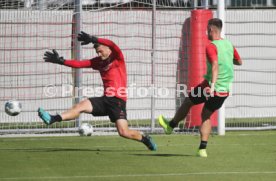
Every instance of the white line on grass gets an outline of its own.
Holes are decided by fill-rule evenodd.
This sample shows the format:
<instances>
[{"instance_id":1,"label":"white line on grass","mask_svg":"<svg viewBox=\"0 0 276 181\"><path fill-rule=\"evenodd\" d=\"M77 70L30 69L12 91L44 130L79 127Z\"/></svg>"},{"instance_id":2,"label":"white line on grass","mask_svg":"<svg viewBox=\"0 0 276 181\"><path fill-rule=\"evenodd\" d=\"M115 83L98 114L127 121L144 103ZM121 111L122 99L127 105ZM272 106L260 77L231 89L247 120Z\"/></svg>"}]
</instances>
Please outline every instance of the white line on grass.
<instances>
[{"instance_id":1,"label":"white line on grass","mask_svg":"<svg viewBox=\"0 0 276 181\"><path fill-rule=\"evenodd\" d=\"M34 180L53 179L72 179L91 178L105 178L124 177L147 177L174 176L180 176L199 175L219 175L238 174L236 175L242 174L246 175L247 174L276 174L276 171L270 171L264 172L258 171L260 172L200 172L182 173L177 173L159 174L132 174L126 175L122 174L116 175L103 175L81 176L69 176L43 177L12 177L0 178L0 180Z\"/></svg>"}]
</instances>

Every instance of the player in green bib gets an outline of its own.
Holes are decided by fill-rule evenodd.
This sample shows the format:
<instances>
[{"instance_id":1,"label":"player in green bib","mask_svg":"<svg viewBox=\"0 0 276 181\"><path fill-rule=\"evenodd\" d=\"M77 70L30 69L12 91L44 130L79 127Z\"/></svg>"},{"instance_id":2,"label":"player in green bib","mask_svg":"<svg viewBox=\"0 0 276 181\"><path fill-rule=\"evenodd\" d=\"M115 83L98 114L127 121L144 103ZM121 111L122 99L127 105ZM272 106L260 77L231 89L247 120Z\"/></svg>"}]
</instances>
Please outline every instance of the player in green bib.
<instances>
[{"instance_id":1,"label":"player in green bib","mask_svg":"<svg viewBox=\"0 0 276 181\"><path fill-rule=\"evenodd\" d=\"M201 141L197 153L198 156L203 157L207 157L207 152L206 150L208 138L211 132L211 123L210 118L213 113L222 106L225 100L229 95L234 76L234 65L241 65L242 61L237 51L233 46L231 42L221 37L222 24L221 20L217 18L213 18L208 21L208 38L211 42L207 45L206 50L206 54L207 72L204 76L204 80L197 86L190 91L188 98L187 96L181 106L176 113L173 119L169 121L163 117L165 116L160 115L158 119L160 124L163 128L166 134L171 134L174 128L177 127L178 123L186 117L190 109L193 105L197 105L203 103L205 103L201 114L202 122L200 129L200 135Z\"/></svg>"},{"instance_id":2,"label":"player in green bib","mask_svg":"<svg viewBox=\"0 0 276 181\"><path fill-rule=\"evenodd\" d=\"M217 77L216 81L212 80L213 76L213 72L212 70L213 66L212 62L208 58L207 65L207 73L204 77L208 82L210 86L212 83L216 83L214 85L214 91L218 92L229 92L230 90L231 84L233 80L234 74L233 63L234 53L233 55L234 49L230 41L223 39L225 40L219 39L221 40L216 40L212 41L212 46L215 45L215 48L220 51L217 51L217 65L214 66L218 66Z\"/></svg>"}]
</instances>

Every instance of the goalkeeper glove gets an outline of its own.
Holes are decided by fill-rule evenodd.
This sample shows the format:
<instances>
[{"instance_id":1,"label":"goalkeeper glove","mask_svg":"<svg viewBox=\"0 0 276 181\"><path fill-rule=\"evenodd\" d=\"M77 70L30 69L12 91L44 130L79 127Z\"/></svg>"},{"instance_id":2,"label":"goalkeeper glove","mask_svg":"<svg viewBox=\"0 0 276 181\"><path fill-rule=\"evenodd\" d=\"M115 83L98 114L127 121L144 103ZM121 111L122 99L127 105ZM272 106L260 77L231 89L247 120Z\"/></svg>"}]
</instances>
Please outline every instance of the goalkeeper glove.
<instances>
[{"instance_id":1,"label":"goalkeeper glove","mask_svg":"<svg viewBox=\"0 0 276 181\"><path fill-rule=\"evenodd\" d=\"M48 51L45 52L44 57L45 62L48 62L58 64L63 65L65 60L64 59L64 58L59 56L59 55L55 49L51 50L53 51L53 53Z\"/></svg>"},{"instance_id":2,"label":"goalkeeper glove","mask_svg":"<svg viewBox=\"0 0 276 181\"><path fill-rule=\"evenodd\" d=\"M90 43L94 43L92 44L98 43L98 38L94 36L92 36L82 31L80 31L82 32L78 34L78 41L82 42L81 43L81 45L86 45Z\"/></svg>"}]
</instances>

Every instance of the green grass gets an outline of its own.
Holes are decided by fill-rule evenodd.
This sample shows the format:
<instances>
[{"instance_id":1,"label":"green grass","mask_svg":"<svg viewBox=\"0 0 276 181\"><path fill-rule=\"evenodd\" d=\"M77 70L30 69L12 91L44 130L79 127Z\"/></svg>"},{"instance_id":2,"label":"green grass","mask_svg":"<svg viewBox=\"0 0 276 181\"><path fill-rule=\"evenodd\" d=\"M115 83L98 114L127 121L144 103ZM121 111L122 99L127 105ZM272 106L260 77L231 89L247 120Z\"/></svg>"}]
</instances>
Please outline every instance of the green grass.
<instances>
[{"instance_id":1,"label":"green grass","mask_svg":"<svg viewBox=\"0 0 276 181\"><path fill-rule=\"evenodd\" d=\"M200 158L195 156L199 141L199 137L190 135L152 135L158 146L158 151L154 152L149 151L140 143L114 136L71 137L47 137L15 138L0 138L0 180L18 180L22 181L39 180L63 180L70 181L74 180L79 181L97 180L126 181L132 180L145 181L149 180L153 181L182 180L196 181L200 180L209 181L246 181L275 180L276 176L276 131L261 131L257 132L227 132L227 136L211 136L208 145L208 158Z\"/></svg>"},{"instance_id":2,"label":"green grass","mask_svg":"<svg viewBox=\"0 0 276 181\"><path fill-rule=\"evenodd\" d=\"M76 122L72 121L68 122L62 122L50 125L51 126L45 125L42 121L40 122L24 122L10 123L12 122L4 123L0 123L0 128L3 129L32 129L37 128L35 129L46 128L72 128L76 127ZM233 127L233 125L243 125L243 127L247 127L244 125L248 125L253 126L253 125L249 123L254 123L254 126L264 126L264 124L267 124L271 126L276 126L276 118L274 117L269 117L265 118L230 118L226 119L226 127ZM147 119L143 119L139 120L128 120L130 126L135 127L142 127L140 126L150 127L151 123L151 120ZM102 120L100 121L94 120L92 121L86 121L96 127L115 127L115 124L111 124L110 120ZM185 127L184 126L182 121L179 125L180 129L181 128ZM156 124L158 126L157 121ZM170 119L172 118L167 118Z\"/></svg>"}]
</instances>

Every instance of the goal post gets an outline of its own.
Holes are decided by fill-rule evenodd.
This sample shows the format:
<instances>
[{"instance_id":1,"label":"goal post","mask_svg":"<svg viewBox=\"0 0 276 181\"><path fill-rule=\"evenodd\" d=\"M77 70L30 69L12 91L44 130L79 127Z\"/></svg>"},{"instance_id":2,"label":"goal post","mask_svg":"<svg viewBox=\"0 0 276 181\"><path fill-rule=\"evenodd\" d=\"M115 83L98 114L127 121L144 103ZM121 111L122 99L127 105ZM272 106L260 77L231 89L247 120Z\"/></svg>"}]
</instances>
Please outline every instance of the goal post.
<instances>
[{"instance_id":1,"label":"goal post","mask_svg":"<svg viewBox=\"0 0 276 181\"><path fill-rule=\"evenodd\" d=\"M218 130L217 128L218 135L222 135L221 136L225 135L225 102L218 111ZM217 10L217 14L218 18L222 20L223 25L221 33L221 35L224 39L225 35L225 2L224 0L222 1L218 1Z\"/></svg>"},{"instance_id":2,"label":"goal post","mask_svg":"<svg viewBox=\"0 0 276 181\"><path fill-rule=\"evenodd\" d=\"M73 56L72 58L79 61L82 59L82 50L80 42L78 42L77 37L77 35L81 32L82 26L82 0L75 0L75 5L73 17L72 28L72 48ZM75 69L74 72L74 86L77 90L77 94L74 95L74 100L73 104L76 104L81 102L82 98L82 93L81 89L82 85L82 69ZM79 127L81 123L81 119L80 121L81 114L77 119L76 117L76 127Z\"/></svg>"}]
</instances>

